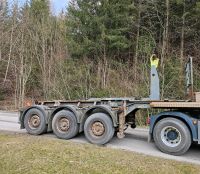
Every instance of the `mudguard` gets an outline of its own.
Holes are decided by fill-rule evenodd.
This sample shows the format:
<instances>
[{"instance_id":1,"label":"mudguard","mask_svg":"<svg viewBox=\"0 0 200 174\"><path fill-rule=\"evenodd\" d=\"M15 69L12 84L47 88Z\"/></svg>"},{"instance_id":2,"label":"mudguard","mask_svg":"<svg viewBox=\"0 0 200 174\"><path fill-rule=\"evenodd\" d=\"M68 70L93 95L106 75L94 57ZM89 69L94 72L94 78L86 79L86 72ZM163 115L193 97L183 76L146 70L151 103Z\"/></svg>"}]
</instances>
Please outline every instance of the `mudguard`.
<instances>
[{"instance_id":1,"label":"mudguard","mask_svg":"<svg viewBox=\"0 0 200 174\"><path fill-rule=\"evenodd\" d=\"M25 128L24 123L24 119L26 114L29 110L35 108L33 109L37 109L40 110L43 114L45 118L47 124L48 122L48 114L49 116L47 108L48 110L48 107L47 106L41 105L36 105L34 106L28 107L22 110L20 110L19 119L20 129L24 129Z\"/></svg>"},{"instance_id":2,"label":"mudguard","mask_svg":"<svg viewBox=\"0 0 200 174\"><path fill-rule=\"evenodd\" d=\"M55 114L60 111L65 109L72 112L75 116L77 120L77 123L80 123L81 119L82 114L83 115L81 110L79 110L77 106L71 105L67 105L65 106L61 106L52 111L48 119L48 131L52 131L52 121Z\"/></svg>"},{"instance_id":3,"label":"mudguard","mask_svg":"<svg viewBox=\"0 0 200 174\"><path fill-rule=\"evenodd\" d=\"M117 112L118 111L112 111L111 107L107 105L98 105L94 106L90 108L87 110L86 111L84 114L84 115L81 119L80 131L84 130L83 129L84 124L86 120L92 111L98 109L105 111L105 113L107 113L111 118L113 122L114 127L116 127L118 125Z\"/></svg>"},{"instance_id":4,"label":"mudguard","mask_svg":"<svg viewBox=\"0 0 200 174\"><path fill-rule=\"evenodd\" d=\"M164 118L170 117L178 119L184 122L188 127L191 133L193 141L198 141L198 125L193 124L193 120L192 116L183 112L177 111L166 111L168 112L163 112L158 114L158 115L151 116L150 121L150 135L154 134L153 133L153 130L155 126L158 121Z\"/></svg>"},{"instance_id":5,"label":"mudguard","mask_svg":"<svg viewBox=\"0 0 200 174\"><path fill-rule=\"evenodd\" d=\"M54 115L58 112L64 109L71 111L76 117L78 123L80 123L82 112L78 109L79 108L73 105L67 105L65 106L61 106L59 107L54 110L53 111L49 119L50 120L52 120Z\"/></svg>"}]
</instances>

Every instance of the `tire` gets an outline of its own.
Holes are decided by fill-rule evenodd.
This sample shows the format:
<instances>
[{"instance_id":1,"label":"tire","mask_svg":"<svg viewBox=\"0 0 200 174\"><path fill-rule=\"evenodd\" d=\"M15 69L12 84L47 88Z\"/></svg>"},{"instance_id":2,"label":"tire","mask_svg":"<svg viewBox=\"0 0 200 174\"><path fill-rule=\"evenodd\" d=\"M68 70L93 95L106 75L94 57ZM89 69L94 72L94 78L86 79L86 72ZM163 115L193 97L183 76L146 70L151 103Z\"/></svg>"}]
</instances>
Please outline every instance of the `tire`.
<instances>
[{"instance_id":1,"label":"tire","mask_svg":"<svg viewBox=\"0 0 200 174\"><path fill-rule=\"evenodd\" d=\"M103 113L95 113L88 117L84 125L84 132L85 136L89 142L99 145L103 145L107 143L111 140L113 136L115 131L112 120L111 119L109 116Z\"/></svg>"},{"instance_id":2,"label":"tire","mask_svg":"<svg viewBox=\"0 0 200 174\"><path fill-rule=\"evenodd\" d=\"M181 155L185 153L190 148L192 141L190 132L187 126L181 121L177 119L173 118L165 118L161 120L155 125L155 127L153 133L153 137L156 145L162 152L174 155Z\"/></svg>"},{"instance_id":3,"label":"tire","mask_svg":"<svg viewBox=\"0 0 200 174\"><path fill-rule=\"evenodd\" d=\"M33 108L29 110L28 111L25 115L24 120L24 124L25 128L29 134L35 135L39 135L45 133L47 130L47 126L44 114L43 113L43 112L36 108Z\"/></svg>"},{"instance_id":4,"label":"tire","mask_svg":"<svg viewBox=\"0 0 200 174\"><path fill-rule=\"evenodd\" d=\"M72 138L78 134L79 128L76 117L72 112L66 110L62 110L57 113L56 114L53 119L52 124L52 128L54 133L58 138L63 139L68 139Z\"/></svg>"}]
</instances>

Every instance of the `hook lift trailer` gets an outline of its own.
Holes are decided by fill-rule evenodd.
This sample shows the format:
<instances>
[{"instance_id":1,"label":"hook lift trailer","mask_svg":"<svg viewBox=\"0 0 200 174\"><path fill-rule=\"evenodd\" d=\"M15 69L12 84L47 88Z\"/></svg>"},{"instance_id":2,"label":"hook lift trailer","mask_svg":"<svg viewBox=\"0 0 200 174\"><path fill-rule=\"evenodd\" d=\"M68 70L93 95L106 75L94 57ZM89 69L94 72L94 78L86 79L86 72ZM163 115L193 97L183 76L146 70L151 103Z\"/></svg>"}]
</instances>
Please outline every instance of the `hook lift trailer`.
<instances>
[{"instance_id":1,"label":"hook lift trailer","mask_svg":"<svg viewBox=\"0 0 200 174\"><path fill-rule=\"evenodd\" d=\"M101 145L108 143L117 131L118 138L122 138L125 136L124 132L127 126L134 128L136 127L136 123L135 119L137 111L143 109L152 109L156 108L164 111L150 117L149 140L153 140L158 148L163 152L174 155L182 155L189 149L192 143L200 144L200 92L193 93L193 75L192 58L190 58L186 65L186 81L188 100L160 100L159 76L155 65L151 64L151 73L150 98L138 100L134 98L94 98L86 100L66 101L48 101L38 102L31 106L21 109L19 118L20 128L23 129L25 128L29 134L38 135L53 131L53 132L58 138L65 139L70 139L74 137L80 132L84 132L86 138L90 143Z\"/></svg>"}]
</instances>

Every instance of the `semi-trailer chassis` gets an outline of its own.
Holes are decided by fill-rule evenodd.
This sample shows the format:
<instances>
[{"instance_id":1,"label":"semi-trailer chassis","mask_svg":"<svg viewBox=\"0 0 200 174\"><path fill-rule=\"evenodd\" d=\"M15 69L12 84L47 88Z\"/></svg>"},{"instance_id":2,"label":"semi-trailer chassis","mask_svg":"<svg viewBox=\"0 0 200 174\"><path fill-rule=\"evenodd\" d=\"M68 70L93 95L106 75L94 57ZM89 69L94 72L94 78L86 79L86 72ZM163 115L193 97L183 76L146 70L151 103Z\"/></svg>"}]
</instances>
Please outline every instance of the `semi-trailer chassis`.
<instances>
[{"instance_id":1,"label":"semi-trailer chassis","mask_svg":"<svg viewBox=\"0 0 200 174\"><path fill-rule=\"evenodd\" d=\"M123 138L125 129L129 126L132 128L136 128L136 123L135 119L137 111L141 109L152 109L157 108L166 110L150 117L150 121L149 138L154 141L157 147L163 152L175 155L179 155L183 154L188 150L192 143L200 144L200 108L199 93L195 93L197 97L194 97L193 89L192 58L190 60L186 65L186 71L187 93L191 98L186 101L164 100L160 100L159 81L158 75L155 64L152 63L151 68L151 81L150 98L138 100L134 98L95 98L86 100L64 101L48 101L38 102L33 105L20 110L20 114L19 121L22 129L26 129L29 134L38 135L52 131L58 138L65 139L69 139L75 137L79 132L84 132L85 136L89 142L100 145L108 143L117 131L118 138Z\"/></svg>"}]
</instances>

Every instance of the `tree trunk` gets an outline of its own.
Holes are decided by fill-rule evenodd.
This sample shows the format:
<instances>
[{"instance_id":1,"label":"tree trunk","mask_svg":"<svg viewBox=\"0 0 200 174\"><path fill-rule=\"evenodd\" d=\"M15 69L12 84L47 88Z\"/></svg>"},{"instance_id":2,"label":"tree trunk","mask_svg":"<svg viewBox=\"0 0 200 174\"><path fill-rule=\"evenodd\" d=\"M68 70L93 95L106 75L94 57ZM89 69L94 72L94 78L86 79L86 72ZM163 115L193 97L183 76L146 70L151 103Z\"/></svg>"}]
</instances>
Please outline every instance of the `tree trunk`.
<instances>
[{"instance_id":1,"label":"tree trunk","mask_svg":"<svg viewBox=\"0 0 200 174\"><path fill-rule=\"evenodd\" d=\"M161 96L161 100L164 96L164 92L165 76L165 72L164 68L165 70L164 64L165 66L164 62L168 55L168 51L169 39L168 40L169 34L169 19L170 11L169 13L170 7L169 0L167 0L165 1L166 5L165 3L166 9L166 18L165 25L163 33L163 43L162 47L161 62L162 74L161 72L162 76L162 81Z\"/></svg>"},{"instance_id":2,"label":"tree trunk","mask_svg":"<svg viewBox=\"0 0 200 174\"><path fill-rule=\"evenodd\" d=\"M134 80L137 80L137 73L138 59L138 54L139 44L140 30L141 13L141 1L139 1L138 4L138 13L137 26L137 30L136 41L135 54L134 63L133 61L134 67L134 73L135 75L134 78L135 76Z\"/></svg>"},{"instance_id":3,"label":"tree trunk","mask_svg":"<svg viewBox=\"0 0 200 174\"><path fill-rule=\"evenodd\" d=\"M182 70L184 58L184 45L185 31L185 15L186 17L185 9L185 5L186 5L184 0L183 9L182 23L181 34L181 38L180 53L180 66ZM182 71L181 69L181 73L182 75Z\"/></svg>"},{"instance_id":4,"label":"tree trunk","mask_svg":"<svg viewBox=\"0 0 200 174\"><path fill-rule=\"evenodd\" d=\"M9 68L10 64L12 51L13 45L13 36L14 28L14 24L13 24L11 32L10 41L10 46L8 60L6 71L4 79L4 84L6 82Z\"/></svg>"}]
</instances>

